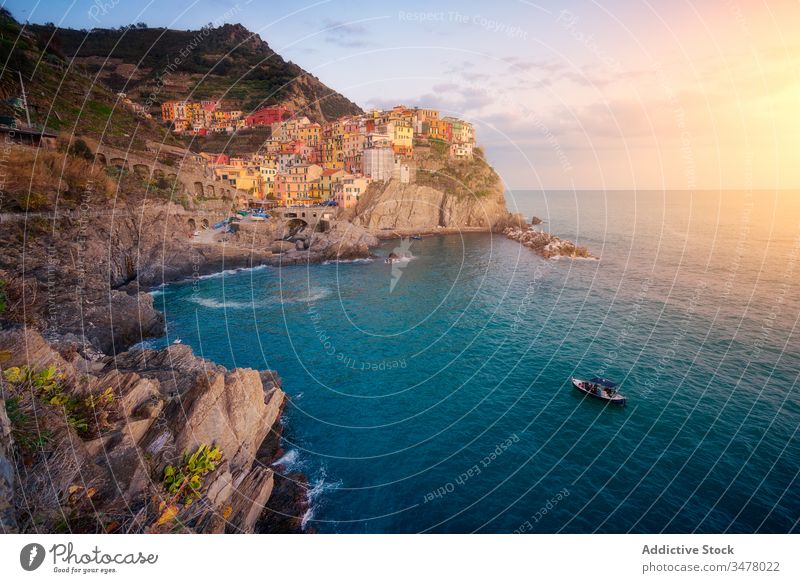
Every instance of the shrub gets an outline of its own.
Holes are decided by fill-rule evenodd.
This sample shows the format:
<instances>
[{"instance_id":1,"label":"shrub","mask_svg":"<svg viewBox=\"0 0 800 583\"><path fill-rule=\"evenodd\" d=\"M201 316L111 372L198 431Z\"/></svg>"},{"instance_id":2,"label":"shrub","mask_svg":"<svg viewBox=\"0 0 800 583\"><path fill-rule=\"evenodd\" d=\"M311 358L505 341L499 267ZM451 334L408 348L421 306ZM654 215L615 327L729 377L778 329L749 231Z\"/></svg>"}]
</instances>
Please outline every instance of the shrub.
<instances>
[{"instance_id":1,"label":"shrub","mask_svg":"<svg viewBox=\"0 0 800 583\"><path fill-rule=\"evenodd\" d=\"M94 154L84 140L78 137L72 144L69 150L70 154L76 157L85 159L90 161L94 161Z\"/></svg>"},{"instance_id":2,"label":"shrub","mask_svg":"<svg viewBox=\"0 0 800 583\"><path fill-rule=\"evenodd\" d=\"M163 484L167 492L173 495L173 502L182 497L183 504L188 507L202 495L203 478L207 474L216 469L222 458L222 453L218 447L211 448L203 443L193 454L184 453L184 463L179 467L168 465L164 471Z\"/></svg>"},{"instance_id":3,"label":"shrub","mask_svg":"<svg viewBox=\"0 0 800 583\"><path fill-rule=\"evenodd\" d=\"M9 195L7 200L11 203L9 210L45 210L53 206L57 197L62 195L69 200L79 201L82 194L90 190L98 196L111 196L115 189L115 184L105 172L102 166L84 158L53 150L22 148L11 148L9 155L9 162L6 166L6 190Z\"/></svg>"},{"instance_id":4,"label":"shrub","mask_svg":"<svg viewBox=\"0 0 800 583\"><path fill-rule=\"evenodd\" d=\"M40 400L46 404L61 409L66 422L83 438L93 438L98 436L109 428L114 418L118 415L113 388L110 387L98 394L91 394L83 398L76 397L67 391L63 381L65 377L52 366L35 373L29 366L11 367L4 371L5 380L12 385L14 392L21 392L28 389Z\"/></svg>"},{"instance_id":5,"label":"shrub","mask_svg":"<svg viewBox=\"0 0 800 583\"><path fill-rule=\"evenodd\" d=\"M31 416L24 412L20 397L11 397L5 401L6 412L11 423L12 436L16 445L21 451L25 457L31 456L35 453L44 449L52 438L52 433L48 431L39 429L38 424Z\"/></svg>"}]
</instances>

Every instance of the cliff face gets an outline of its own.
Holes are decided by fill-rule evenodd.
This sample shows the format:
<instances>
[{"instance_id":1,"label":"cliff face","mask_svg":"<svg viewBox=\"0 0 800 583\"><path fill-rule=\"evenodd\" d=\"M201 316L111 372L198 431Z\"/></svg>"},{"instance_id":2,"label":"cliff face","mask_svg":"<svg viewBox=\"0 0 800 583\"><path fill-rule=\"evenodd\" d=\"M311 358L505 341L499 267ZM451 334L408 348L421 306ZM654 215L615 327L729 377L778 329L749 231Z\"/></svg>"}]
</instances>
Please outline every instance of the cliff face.
<instances>
[{"instance_id":1,"label":"cliff face","mask_svg":"<svg viewBox=\"0 0 800 583\"><path fill-rule=\"evenodd\" d=\"M429 146L415 146L414 163L417 167L416 180L411 184L402 184L396 180L372 183L357 205L347 213L353 223L364 227L379 236L386 236L431 232L467 230L501 232L505 227L525 224L521 217L509 214L506 205L504 189L501 179L485 159L481 148L475 148L475 155L471 160L459 161L450 159L446 145L436 143Z\"/></svg>"},{"instance_id":2,"label":"cliff face","mask_svg":"<svg viewBox=\"0 0 800 583\"><path fill-rule=\"evenodd\" d=\"M44 332L72 333L83 337L96 348L108 354L121 351L144 338L161 334L163 330L163 318L153 307L151 297L138 289L186 277L259 263L269 258L269 252L221 245L197 246L190 244L192 229L189 219L199 222L206 215L185 210L178 205L147 203L143 201L121 204L115 209L106 201L99 201L69 214L39 216L17 215L9 216L0 235L0 278L6 280L10 306L4 317L16 322L34 326Z\"/></svg>"},{"instance_id":3,"label":"cliff face","mask_svg":"<svg viewBox=\"0 0 800 583\"><path fill-rule=\"evenodd\" d=\"M268 503L274 486L274 474L269 465L277 455L281 428L279 419L286 400L278 376L270 371L230 370L194 356L187 346L174 346L161 351L138 350L94 361L86 360L70 344L62 343L57 352L34 331L18 329L0 332L0 352L3 356L3 395L7 401L0 400L0 478L1 523L5 531L86 532L164 532L176 529L197 532L252 532L277 520L288 530L299 530L303 509L282 508L283 513L296 518L287 525L285 516L274 517ZM196 499L189 504L165 487L164 477L167 466L181 467L187 455L204 446L218 446L222 457L215 470L202 475ZM37 373L52 366L56 373L51 389L42 381L14 378L14 367L27 367ZM104 402L100 396L108 389L114 398ZM93 409L79 409L90 399ZM6 409L14 412L11 420L4 416ZM55 406L50 395L61 395Z\"/></svg>"},{"instance_id":4,"label":"cliff face","mask_svg":"<svg viewBox=\"0 0 800 583\"><path fill-rule=\"evenodd\" d=\"M441 229L487 231L500 231L510 224L516 224L517 219L508 212L503 191L499 183L487 194L459 195L428 186L416 184L401 184L394 179L383 186L371 187L352 212L352 221L379 235L389 232L404 234L427 232L436 232Z\"/></svg>"}]
</instances>

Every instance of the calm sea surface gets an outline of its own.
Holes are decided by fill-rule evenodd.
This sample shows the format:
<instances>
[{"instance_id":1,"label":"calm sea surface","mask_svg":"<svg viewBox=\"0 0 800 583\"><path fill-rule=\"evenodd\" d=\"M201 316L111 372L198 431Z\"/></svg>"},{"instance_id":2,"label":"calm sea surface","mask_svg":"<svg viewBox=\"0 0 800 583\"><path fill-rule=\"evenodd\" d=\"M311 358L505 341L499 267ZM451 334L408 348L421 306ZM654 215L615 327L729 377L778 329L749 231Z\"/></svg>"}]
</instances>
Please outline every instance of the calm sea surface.
<instances>
[{"instance_id":1,"label":"calm sea surface","mask_svg":"<svg viewBox=\"0 0 800 583\"><path fill-rule=\"evenodd\" d=\"M179 338L204 357L227 366L277 369L292 400L286 411L283 466L306 473L314 489L307 524L322 532L781 532L798 531L800 515L800 386L800 344L797 326L800 309L800 193L740 192L517 192L508 195L510 208L543 218L545 229L588 246L601 260L547 261L503 236L475 234L386 242L375 253L385 255L402 246L415 256L406 263L387 265L382 261L267 268L225 274L157 291L156 304L166 311L169 331L161 345ZM570 386L569 377L597 374L618 380L630 403L624 409L586 400Z\"/></svg>"}]
</instances>

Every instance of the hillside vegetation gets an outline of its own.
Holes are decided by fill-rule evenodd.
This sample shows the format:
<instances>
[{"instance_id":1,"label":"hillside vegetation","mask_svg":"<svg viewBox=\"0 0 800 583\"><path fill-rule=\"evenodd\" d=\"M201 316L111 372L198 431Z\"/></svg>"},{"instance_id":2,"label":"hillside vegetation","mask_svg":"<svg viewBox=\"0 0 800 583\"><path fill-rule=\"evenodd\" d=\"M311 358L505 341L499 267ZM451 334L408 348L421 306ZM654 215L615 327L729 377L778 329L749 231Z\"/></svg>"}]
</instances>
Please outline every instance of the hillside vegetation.
<instances>
[{"instance_id":1,"label":"hillside vegetation","mask_svg":"<svg viewBox=\"0 0 800 583\"><path fill-rule=\"evenodd\" d=\"M250 111L262 105L282 103L291 105L300 113L318 121L362 112L357 105L329 88L296 64L286 61L258 36L239 24L226 24L221 26L185 31L162 28L132 27L117 29L93 29L89 31L62 29L44 25L32 25L31 30L43 36L52 37L51 45L89 70L115 91L123 91L142 104L152 95L153 114L157 113L159 103L165 100L190 98L196 100L224 98L245 111Z\"/></svg>"},{"instance_id":2,"label":"hillside vegetation","mask_svg":"<svg viewBox=\"0 0 800 583\"><path fill-rule=\"evenodd\" d=\"M485 197L497 191L500 186L500 178L492 167L486 162L483 152L480 148L475 148L472 160L454 160L449 158L447 151L447 145L433 142L429 148L417 148L417 156L419 167L417 174L417 184L430 187L456 196L460 198L469 197Z\"/></svg>"},{"instance_id":3,"label":"hillside vegetation","mask_svg":"<svg viewBox=\"0 0 800 583\"><path fill-rule=\"evenodd\" d=\"M22 93L19 78L20 72L25 86L32 123L50 128L66 135L87 136L112 146L144 150L146 140L174 142L156 122L138 115L105 85L96 81L81 68L70 65L54 45L48 43L49 35L23 27L5 10L0 10L0 59L8 65L0 71L0 115L15 117L25 121L24 111L11 106L6 100L20 97Z\"/></svg>"}]
</instances>

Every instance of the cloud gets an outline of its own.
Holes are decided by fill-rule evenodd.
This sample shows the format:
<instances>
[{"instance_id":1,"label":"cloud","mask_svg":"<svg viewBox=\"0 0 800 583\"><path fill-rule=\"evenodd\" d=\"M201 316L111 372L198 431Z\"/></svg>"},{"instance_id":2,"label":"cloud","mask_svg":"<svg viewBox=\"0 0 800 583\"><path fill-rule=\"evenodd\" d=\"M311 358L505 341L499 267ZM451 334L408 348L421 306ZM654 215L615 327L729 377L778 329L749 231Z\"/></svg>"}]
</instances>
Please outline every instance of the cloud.
<instances>
[{"instance_id":1,"label":"cloud","mask_svg":"<svg viewBox=\"0 0 800 583\"><path fill-rule=\"evenodd\" d=\"M344 48L360 48L368 46L370 44L365 38L368 34L368 29L362 25L327 19L324 23L326 32L324 40L329 43Z\"/></svg>"}]
</instances>

